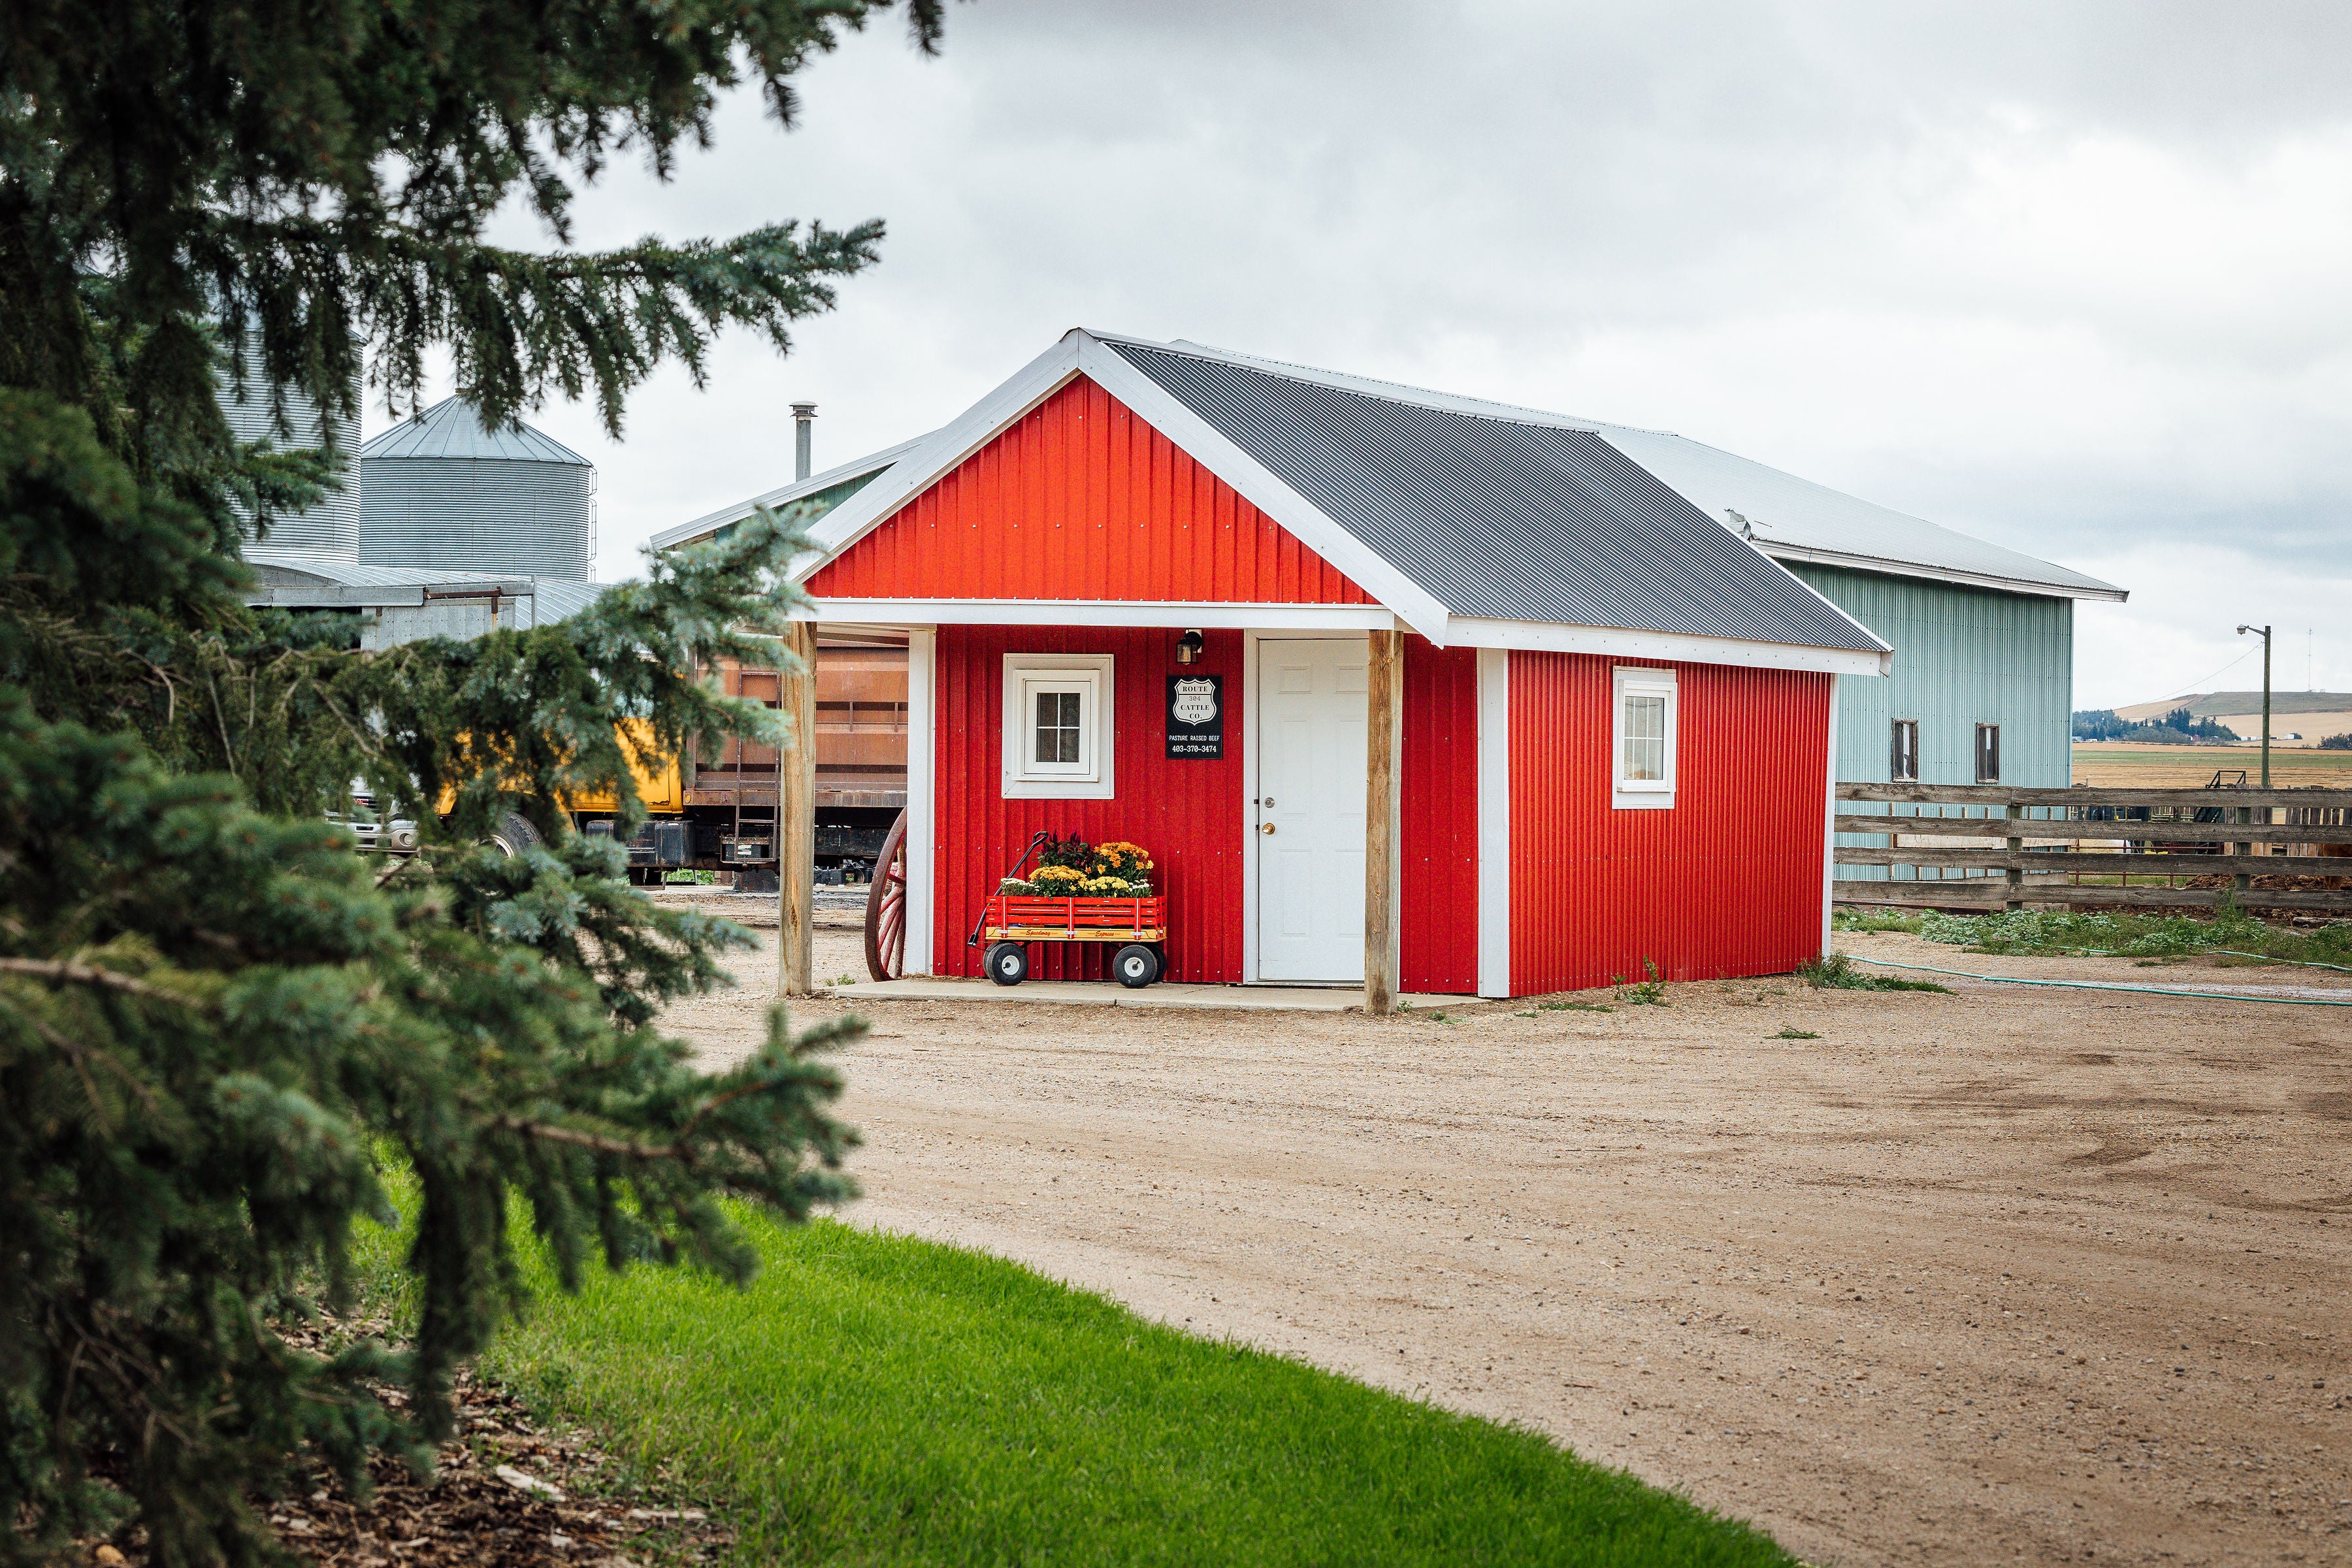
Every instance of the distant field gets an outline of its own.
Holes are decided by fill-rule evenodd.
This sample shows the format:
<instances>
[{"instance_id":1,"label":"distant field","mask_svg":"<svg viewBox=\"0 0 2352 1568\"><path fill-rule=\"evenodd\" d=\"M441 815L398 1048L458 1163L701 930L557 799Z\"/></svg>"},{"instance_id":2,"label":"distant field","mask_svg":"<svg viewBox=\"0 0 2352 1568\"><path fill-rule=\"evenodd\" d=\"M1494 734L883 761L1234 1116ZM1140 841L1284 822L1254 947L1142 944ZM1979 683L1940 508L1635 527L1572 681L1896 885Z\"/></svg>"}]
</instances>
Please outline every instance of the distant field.
<instances>
[{"instance_id":1,"label":"distant field","mask_svg":"<svg viewBox=\"0 0 2352 1568\"><path fill-rule=\"evenodd\" d=\"M2199 787L2208 784L2217 770L2246 770L2250 785L2260 781L2261 754L2259 746L2231 747L2173 746L2111 743L2074 744L2072 753L2074 784L2113 787ZM2274 786L2352 788L2352 752L2273 749L2272 774Z\"/></svg>"}]
</instances>

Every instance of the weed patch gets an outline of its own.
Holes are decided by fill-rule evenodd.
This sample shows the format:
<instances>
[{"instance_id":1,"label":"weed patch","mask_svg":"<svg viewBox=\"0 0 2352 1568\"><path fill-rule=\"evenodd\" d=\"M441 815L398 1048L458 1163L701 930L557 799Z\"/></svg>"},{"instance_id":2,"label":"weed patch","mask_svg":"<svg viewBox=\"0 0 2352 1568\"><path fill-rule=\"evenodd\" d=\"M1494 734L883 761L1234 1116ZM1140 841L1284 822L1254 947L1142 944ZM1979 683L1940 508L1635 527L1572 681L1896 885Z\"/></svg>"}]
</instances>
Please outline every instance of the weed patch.
<instances>
[{"instance_id":1,"label":"weed patch","mask_svg":"<svg viewBox=\"0 0 2352 1568\"><path fill-rule=\"evenodd\" d=\"M1808 959L1796 972L1798 977L1812 988L1870 991L1908 991L1951 994L1949 988L1934 982L1905 979L1856 968L1847 954L1839 953Z\"/></svg>"},{"instance_id":2,"label":"weed patch","mask_svg":"<svg viewBox=\"0 0 2352 1568\"><path fill-rule=\"evenodd\" d=\"M1790 1027L1784 1027L1771 1038L1785 1040L1804 1040L1818 1039L1822 1037L1817 1033L1800 1030Z\"/></svg>"}]
</instances>

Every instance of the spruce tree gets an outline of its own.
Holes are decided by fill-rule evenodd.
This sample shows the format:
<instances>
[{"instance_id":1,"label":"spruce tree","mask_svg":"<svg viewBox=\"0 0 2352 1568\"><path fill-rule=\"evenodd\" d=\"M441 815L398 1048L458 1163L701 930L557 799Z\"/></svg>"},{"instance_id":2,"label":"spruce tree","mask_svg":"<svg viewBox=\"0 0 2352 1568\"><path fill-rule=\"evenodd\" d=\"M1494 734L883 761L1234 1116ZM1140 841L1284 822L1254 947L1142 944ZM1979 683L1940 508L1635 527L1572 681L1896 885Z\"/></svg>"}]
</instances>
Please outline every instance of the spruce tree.
<instances>
[{"instance_id":1,"label":"spruce tree","mask_svg":"<svg viewBox=\"0 0 2352 1568\"><path fill-rule=\"evenodd\" d=\"M627 765L734 736L794 744L768 710L718 695L698 674L717 658L775 659L799 523L772 516L667 561L559 626L363 653L348 619L248 611L239 539L341 482L350 454L231 438L215 384L257 355L267 397L295 388L355 426L351 389L362 352L394 410L414 402L436 344L494 423L553 395L592 398L617 435L627 394L666 361L699 376L713 334L740 326L775 344L877 256L881 226L772 223L731 239L581 252L568 239L572 193L620 155L667 171L677 149L707 141L717 94L751 79L788 123L794 71L884 7L868 0L14 0L0 15L0 1563L49 1560L77 1533L140 1528L157 1563L265 1563L279 1552L247 1500L314 1458L359 1482L370 1452L424 1456L450 1427L450 1378L520 1302L509 1202L519 1194L569 1288L591 1267L685 1260L741 1280L752 1263L719 1200L739 1195L794 1217L845 1192L833 1028L793 1037L776 1013L763 1051L731 1073L703 1075L656 1021L666 1000L717 984L739 928L656 906L627 887L615 845L571 832L565 795L615 792L621 839L643 819ZM413 1341L310 1354L280 1332L343 1295L353 1226L391 1220L383 1173L392 1160L414 1172L419 1319ZM356 778L427 830L413 860L365 859L327 818ZM484 226L509 197L537 212L552 237L545 255L488 246ZM511 811L535 824L543 845L510 858L477 846ZM916 44L935 47L940 0L910 0Z\"/></svg>"}]
</instances>

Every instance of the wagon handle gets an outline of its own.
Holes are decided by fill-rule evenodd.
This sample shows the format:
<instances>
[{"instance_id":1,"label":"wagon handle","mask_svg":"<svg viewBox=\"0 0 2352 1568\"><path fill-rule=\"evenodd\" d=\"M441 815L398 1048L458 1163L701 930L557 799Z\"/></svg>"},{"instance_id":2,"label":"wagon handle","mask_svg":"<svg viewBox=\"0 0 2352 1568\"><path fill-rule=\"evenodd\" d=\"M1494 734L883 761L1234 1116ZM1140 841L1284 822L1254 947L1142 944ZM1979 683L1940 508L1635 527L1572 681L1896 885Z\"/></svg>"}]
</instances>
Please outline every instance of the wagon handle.
<instances>
[{"instance_id":1,"label":"wagon handle","mask_svg":"<svg viewBox=\"0 0 2352 1568\"><path fill-rule=\"evenodd\" d=\"M1030 839L1021 857L1004 875L1004 880L1017 876L1032 856L1039 849L1051 835L1051 829L1039 829ZM986 923L987 897L984 894L982 911L967 939L967 947L977 947L980 942L981 933Z\"/></svg>"}]
</instances>

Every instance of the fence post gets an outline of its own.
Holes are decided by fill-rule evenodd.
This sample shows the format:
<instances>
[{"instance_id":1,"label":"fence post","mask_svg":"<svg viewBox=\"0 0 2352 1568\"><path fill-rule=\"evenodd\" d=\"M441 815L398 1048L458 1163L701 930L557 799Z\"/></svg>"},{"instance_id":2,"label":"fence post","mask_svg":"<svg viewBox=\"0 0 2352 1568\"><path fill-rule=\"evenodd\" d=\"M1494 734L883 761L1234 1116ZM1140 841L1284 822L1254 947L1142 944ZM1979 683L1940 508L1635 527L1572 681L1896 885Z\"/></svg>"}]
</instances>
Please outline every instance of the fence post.
<instances>
[{"instance_id":1,"label":"fence post","mask_svg":"<svg viewBox=\"0 0 2352 1568\"><path fill-rule=\"evenodd\" d=\"M2233 878L2233 889L2241 894L2251 890L2252 878L2250 873L2239 872ZM2251 839L2233 845L2233 855L2252 858L2254 847ZM2241 824L2252 824L2252 808L2241 806L2235 809L2235 820Z\"/></svg>"},{"instance_id":2,"label":"fence post","mask_svg":"<svg viewBox=\"0 0 2352 1568\"><path fill-rule=\"evenodd\" d=\"M2021 910L2024 873L2021 868L2011 865L2005 872L2007 889L2004 908L2011 911ZM2013 820L2023 818L2025 809L2022 804L2012 802L2005 806L2005 818ZM2007 849L2012 854L2021 854L2025 843L2021 837L2011 837L2006 839Z\"/></svg>"}]
</instances>

